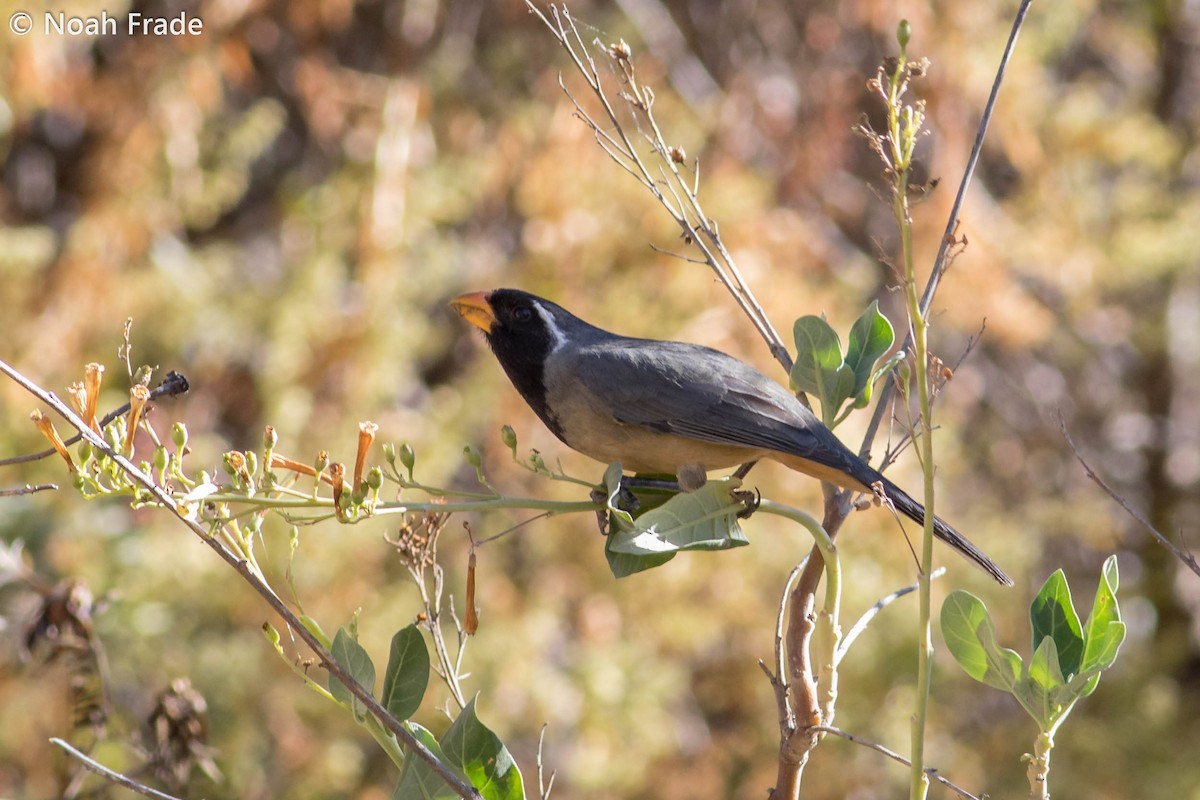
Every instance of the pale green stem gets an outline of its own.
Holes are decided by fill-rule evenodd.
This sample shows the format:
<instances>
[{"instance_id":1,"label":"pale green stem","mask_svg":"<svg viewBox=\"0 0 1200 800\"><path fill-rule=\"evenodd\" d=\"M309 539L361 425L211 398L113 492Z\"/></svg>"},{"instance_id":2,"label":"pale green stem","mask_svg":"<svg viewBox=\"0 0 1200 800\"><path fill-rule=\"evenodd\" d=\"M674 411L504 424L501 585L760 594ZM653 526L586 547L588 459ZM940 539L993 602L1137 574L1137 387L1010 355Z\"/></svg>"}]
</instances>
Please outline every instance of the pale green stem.
<instances>
[{"instance_id":1,"label":"pale green stem","mask_svg":"<svg viewBox=\"0 0 1200 800\"><path fill-rule=\"evenodd\" d=\"M1026 755L1029 762L1027 773L1030 787L1029 800L1049 800L1048 775L1050 767L1050 758L1052 749L1054 745L1053 732L1041 732L1035 743L1035 752L1032 756Z\"/></svg>"},{"instance_id":2,"label":"pale green stem","mask_svg":"<svg viewBox=\"0 0 1200 800\"><path fill-rule=\"evenodd\" d=\"M522 509L547 511L553 514L577 513L601 509L605 506L591 501L557 501L538 498L507 496L489 496L489 499L454 502L424 502L394 501L376 504L373 515L420 512L464 512L503 509ZM235 504L257 505L284 510L313 509L333 510L333 503L331 498L286 498L263 496L250 496L228 493L220 493L203 498L207 501Z\"/></svg>"},{"instance_id":3,"label":"pale green stem","mask_svg":"<svg viewBox=\"0 0 1200 800\"><path fill-rule=\"evenodd\" d=\"M920 307L912 248L912 228L907 191L912 152L917 133L910 109L901 109L906 69L903 53L894 75L890 77L888 112L890 139L893 151L894 179L893 209L900 232L905 282L905 294L912 334L921 431L919 439L914 438L914 445L923 471L925 516L918 581L919 604L918 681L911 726L911 749L910 800L924 800L928 793L929 779L924 767L924 749L933 661L931 585L933 546L934 500L932 445L931 399L929 390L927 324Z\"/></svg>"}]
</instances>

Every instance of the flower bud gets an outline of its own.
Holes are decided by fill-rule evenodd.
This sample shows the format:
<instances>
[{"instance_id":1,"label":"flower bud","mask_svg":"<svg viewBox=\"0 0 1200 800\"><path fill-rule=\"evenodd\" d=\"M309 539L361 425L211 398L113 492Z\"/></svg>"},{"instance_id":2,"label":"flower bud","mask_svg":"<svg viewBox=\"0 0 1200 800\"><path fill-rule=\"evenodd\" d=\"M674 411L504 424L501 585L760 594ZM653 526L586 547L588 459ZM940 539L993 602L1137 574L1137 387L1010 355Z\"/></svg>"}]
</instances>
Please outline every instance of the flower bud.
<instances>
[{"instance_id":1,"label":"flower bud","mask_svg":"<svg viewBox=\"0 0 1200 800\"><path fill-rule=\"evenodd\" d=\"M374 467L367 473L366 481L367 485L374 491L379 491L383 484L383 475L382 470L378 467Z\"/></svg>"},{"instance_id":2,"label":"flower bud","mask_svg":"<svg viewBox=\"0 0 1200 800\"><path fill-rule=\"evenodd\" d=\"M171 438L177 449L177 452L181 455L185 454L189 437L187 428L185 424L181 422L177 422L172 425L171 432Z\"/></svg>"},{"instance_id":3,"label":"flower bud","mask_svg":"<svg viewBox=\"0 0 1200 800\"><path fill-rule=\"evenodd\" d=\"M472 445L468 445L463 448L464 459L465 458L469 464L478 470L481 467L482 459L481 455L477 448Z\"/></svg>"}]
</instances>

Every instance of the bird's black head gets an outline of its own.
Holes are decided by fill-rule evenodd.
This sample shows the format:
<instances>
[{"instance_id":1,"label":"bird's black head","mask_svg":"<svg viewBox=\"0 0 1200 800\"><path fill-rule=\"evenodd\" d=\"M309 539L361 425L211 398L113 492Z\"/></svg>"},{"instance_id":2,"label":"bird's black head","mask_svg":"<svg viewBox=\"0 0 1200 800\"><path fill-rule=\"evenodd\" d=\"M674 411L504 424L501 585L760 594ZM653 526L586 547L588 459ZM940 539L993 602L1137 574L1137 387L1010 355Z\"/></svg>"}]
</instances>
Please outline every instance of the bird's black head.
<instances>
[{"instance_id":1,"label":"bird's black head","mask_svg":"<svg viewBox=\"0 0 1200 800\"><path fill-rule=\"evenodd\" d=\"M483 330L490 347L513 384L535 412L551 430L561 437L561 427L547 407L545 377L547 361L561 348L579 344L580 340L599 330L577 318L556 304L526 292L512 289L498 289L490 292L471 293L456 298L450 303L467 321Z\"/></svg>"}]
</instances>

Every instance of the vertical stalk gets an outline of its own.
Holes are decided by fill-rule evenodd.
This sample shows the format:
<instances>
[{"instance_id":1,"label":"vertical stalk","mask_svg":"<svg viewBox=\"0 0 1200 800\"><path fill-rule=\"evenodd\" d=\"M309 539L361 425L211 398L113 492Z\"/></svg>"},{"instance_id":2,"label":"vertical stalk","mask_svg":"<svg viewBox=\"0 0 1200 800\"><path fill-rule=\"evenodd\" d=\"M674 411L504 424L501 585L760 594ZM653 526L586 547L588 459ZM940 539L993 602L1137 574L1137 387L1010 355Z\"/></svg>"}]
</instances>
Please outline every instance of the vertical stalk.
<instances>
[{"instance_id":1,"label":"vertical stalk","mask_svg":"<svg viewBox=\"0 0 1200 800\"><path fill-rule=\"evenodd\" d=\"M919 576L918 684L911 724L911 749L910 800L924 800L928 792L929 780L924 768L924 744L932 671L931 581L933 546L934 498L930 381L928 373L929 362L926 318L922 311L916 279L912 245L912 226L907 188L915 143L923 122L923 106L904 106L903 99L911 75L923 73L923 69L911 70L905 52L909 31L907 22L902 22L898 34L901 50L892 73L885 76L888 117L888 138L893 185L893 209L901 238L905 296L913 344L914 374L918 389L920 436L914 436L914 447L923 470L925 515Z\"/></svg>"}]
</instances>

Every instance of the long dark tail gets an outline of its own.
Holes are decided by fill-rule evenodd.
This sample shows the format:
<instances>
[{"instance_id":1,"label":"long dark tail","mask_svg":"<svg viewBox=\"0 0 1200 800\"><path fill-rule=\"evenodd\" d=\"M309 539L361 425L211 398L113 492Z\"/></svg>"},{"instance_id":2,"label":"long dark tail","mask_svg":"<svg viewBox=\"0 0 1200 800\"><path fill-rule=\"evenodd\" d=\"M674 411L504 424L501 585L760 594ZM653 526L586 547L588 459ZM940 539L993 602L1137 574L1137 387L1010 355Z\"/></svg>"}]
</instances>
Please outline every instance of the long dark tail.
<instances>
[{"instance_id":1,"label":"long dark tail","mask_svg":"<svg viewBox=\"0 0 1200 800\"><path fill-rule=\"evenodd\" d=\"M1013 580L996 564L959 532L939 518L935 517L934 524L934 533L936 537L949 545L972 561L1003 585L1012 586ZM882 480L886 494L898 511L920 524L924 525L925 511L923 506L894 484L884 478Z\"/></svg>"}]
</instances>

